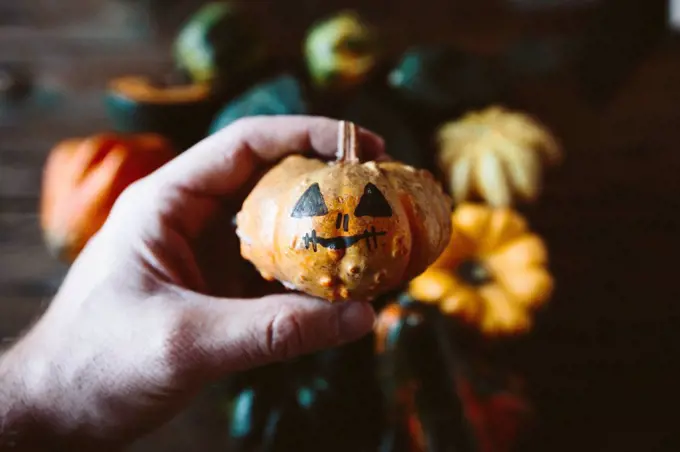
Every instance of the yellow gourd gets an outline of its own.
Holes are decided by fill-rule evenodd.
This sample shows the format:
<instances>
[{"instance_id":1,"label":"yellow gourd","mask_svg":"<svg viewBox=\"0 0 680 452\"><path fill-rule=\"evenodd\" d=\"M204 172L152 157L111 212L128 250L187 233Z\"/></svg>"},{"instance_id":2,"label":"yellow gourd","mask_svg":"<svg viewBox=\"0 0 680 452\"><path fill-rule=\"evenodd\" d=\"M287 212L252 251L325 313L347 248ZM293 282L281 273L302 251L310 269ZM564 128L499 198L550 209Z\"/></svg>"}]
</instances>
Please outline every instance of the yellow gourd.
<instances>
[{"instance_id":1,"label":"yellow gourd","mask_svg":"<svg viewBox=\"0 0 680 452\"><path fill-rule=\"evenodd\" d=\"M554 283L553 278L547 267L548 255L544 241L536 234L530 231L524 218L512 209L465 203L458 206L452 215L452 235L448 246L438 259L426 271L410 282L409 289L411 296L422 302L438 304L443 312L454 315L475 326L488 335L514 334L529 331L532 323L531 312L547 301L552 293Z\"/></svg>"},{"instance_id":2,"label":"yellow gourd","mask_svg":"<svg viewBox=\"0 0 680 452\"><path fill-rule=\"evenodd\" d=\"M544 166L556 164L562 159L562 152L554 136L535 119L523 113L510 111L500 107L491 107L482 111L469 113L459 120L445 124L438 132L439 149L438 154L438 165L448 183L450 191L457 203L474 200L479 197L485 202L496 207L507 207L519 200L530 201L536 200L540 193Z\"/></svg>"}]
</instances>

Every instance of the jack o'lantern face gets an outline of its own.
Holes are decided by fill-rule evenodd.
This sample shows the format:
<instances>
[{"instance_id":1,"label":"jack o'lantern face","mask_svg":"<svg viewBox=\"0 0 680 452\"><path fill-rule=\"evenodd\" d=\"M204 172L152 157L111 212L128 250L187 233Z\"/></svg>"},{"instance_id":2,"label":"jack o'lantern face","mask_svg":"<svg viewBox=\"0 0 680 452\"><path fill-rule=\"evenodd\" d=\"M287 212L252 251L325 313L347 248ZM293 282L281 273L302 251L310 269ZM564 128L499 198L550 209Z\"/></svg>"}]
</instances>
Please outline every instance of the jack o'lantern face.
<instances>
[{"instance_id":1,"label":"jack o'lantern face","mask_svg":"<svg viewBox=\"0 0 680 452\"><path fill-rule=\"evenodd\" d=\"M380 286L396 284L405 272L412 243L408 216L399 193L373 161L362 165L336 165L299 182L282 204L287 207L279 211L287 219L278 221L275 239L280 243L280 254L272 254L268 256L275 261L285 258L287 262L295 262L294 266L287 267L289 286L298 289L316 288L325 297L331 299L343 299L368 293ZM274 218L278 209L274 208L265 214Z\"/></svg>"},{"instance_id":2,"label":"jack o'lantern face","mask_svg":"<svg viewBox=\"0 0 680 452\"><path fill-rule=\"evenodd\" d=\"M237 233L240 239L242 255L254 264L266 280L278 280L288 288L332 301L349 300L368 301L421 273L445 249L450 237L450 201L430 174L396 162L361 162L357 156L356 130L341 121L338 139L338 159L333 164L292 154L269 171L261 180L245 201L237 217Z\"/></svg>"},{"instance_id":3,"label":"jack o'lantern face","mask_svg":"<svg viewBox=\"0 0 680 452\"><path fill-rule=\"evenodd\" d=\"M344 250L364 241L369 251L378 249L378 237L387 235L388 231L384 229L377 229L375 219L392 217L393 213L392 208L379 188L373 183L366 184L362 194L353 210L341 208L352 204L341 202L337 203L340 207L330 211L323 197L319 184L314 182L303 194L294 207L291 216L292 218L321 217L321 230L328 231L328 221L334 218L334 227L337 232L337 235L325 236L317 232L317 224L303 237L305 249L311 249L315 252L321 247L331 250ZM350 221L352 225L352 231L350 231Z\"/></svg>"}]
</instances>

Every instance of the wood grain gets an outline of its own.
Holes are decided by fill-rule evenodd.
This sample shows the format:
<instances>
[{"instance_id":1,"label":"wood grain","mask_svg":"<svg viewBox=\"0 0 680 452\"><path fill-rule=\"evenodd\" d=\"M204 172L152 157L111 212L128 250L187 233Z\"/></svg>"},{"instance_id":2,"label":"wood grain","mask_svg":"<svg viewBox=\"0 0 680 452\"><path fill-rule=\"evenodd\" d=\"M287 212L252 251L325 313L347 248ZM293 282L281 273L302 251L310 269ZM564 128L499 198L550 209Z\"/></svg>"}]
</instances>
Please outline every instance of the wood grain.
<instances>
[{"instance_id":1,"label":"wood grain","mask_svg":"<svg viewBox=\"0 0 680 452\"><path fill-rule=\"evenodd\" d=\"M0 312L6 312L11 309L12 315L10 316L6 315L0 316L0 349L7 347L9 343L13 342L23 333L25 329L35 321L44 310L49 302L49 300L42 297L0 296Z\"/></svg>"}]
</instances>

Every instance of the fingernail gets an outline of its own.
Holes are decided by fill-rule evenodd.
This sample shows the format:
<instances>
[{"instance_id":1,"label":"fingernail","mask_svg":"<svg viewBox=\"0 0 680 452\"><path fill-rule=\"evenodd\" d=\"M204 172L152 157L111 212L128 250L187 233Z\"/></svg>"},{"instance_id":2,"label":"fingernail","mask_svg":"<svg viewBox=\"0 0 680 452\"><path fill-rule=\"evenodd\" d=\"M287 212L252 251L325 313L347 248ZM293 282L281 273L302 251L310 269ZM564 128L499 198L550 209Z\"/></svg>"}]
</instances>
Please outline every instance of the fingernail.
<instances>
[{"instance_id":1,"label":"fingernail","mask_svg":"<svg viewBox=\"0 0 680 452\"><path fill-rule=\"evenodd\" d=\"M342 341L351 341L360 338L372 330L375 317L375 313L372 307L369 303L361 302L351 302L346 302L341 305L340 320L340 335Z\"/></svg>"}]
</instances>

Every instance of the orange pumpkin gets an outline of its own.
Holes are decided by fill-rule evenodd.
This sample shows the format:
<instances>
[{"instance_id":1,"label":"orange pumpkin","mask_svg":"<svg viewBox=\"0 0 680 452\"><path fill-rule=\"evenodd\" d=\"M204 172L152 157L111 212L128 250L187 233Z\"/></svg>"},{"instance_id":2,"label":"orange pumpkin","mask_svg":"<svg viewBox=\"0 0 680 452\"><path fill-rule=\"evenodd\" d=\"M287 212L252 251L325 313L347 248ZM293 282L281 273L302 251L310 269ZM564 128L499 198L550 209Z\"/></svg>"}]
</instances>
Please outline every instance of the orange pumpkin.
<instances>
[{"instance_id":1,"label":"orange pumpkin","mask_svg":"<svg viewBox=\"0 0 680 452\"><path fill-rule=\"evenodd\" d=\"M236 219L243 257L253 262L266 280L278 280L288 287L331 301L352 300L367 301L398 286L426 269L445 248L451 231L450 212L452 202L430 173L396 162L361 162L357 155L355 126L350 123L340 123L338 161L331 164L297 155L286 158L262 178L245 201Z\"/></svg>"},{"instance_id":2,"label":"orange pumpkin","mask_svg":"<svg viewBox=\"0 0 680 452\"><path fill-rule=\"evenodd\" d=\"M167 140L154 134L124 135L102 134L91 137L69 139L58 144L49 155L44 169L41 205L41 224L48 249L55 256L71 263L77 256L91 237L98 231L105 221L115 201L125 188L137 180L147 175L173 158L177 153Z\"/></svg>"},{"instance_id":3,"label":"orange pumpkin","mask_svg":"<svg viewBox=\"0 0 680 452\"><path fill-rule=\"evenodd\" d=\"M487 335L514 334L528 331L531 326L531 312L546 302L552 293L554 281L547 267L547 252L545 244L539 236L529 230L525 219L510 208L492 208L487 206L466 203L458 206L452 216L452 233L449 245L436 262L422 274L410 282L409 292L417 300L428 303L437 303L444 312L456 316L476 326Z\"/></svg>"}]
</instances>

